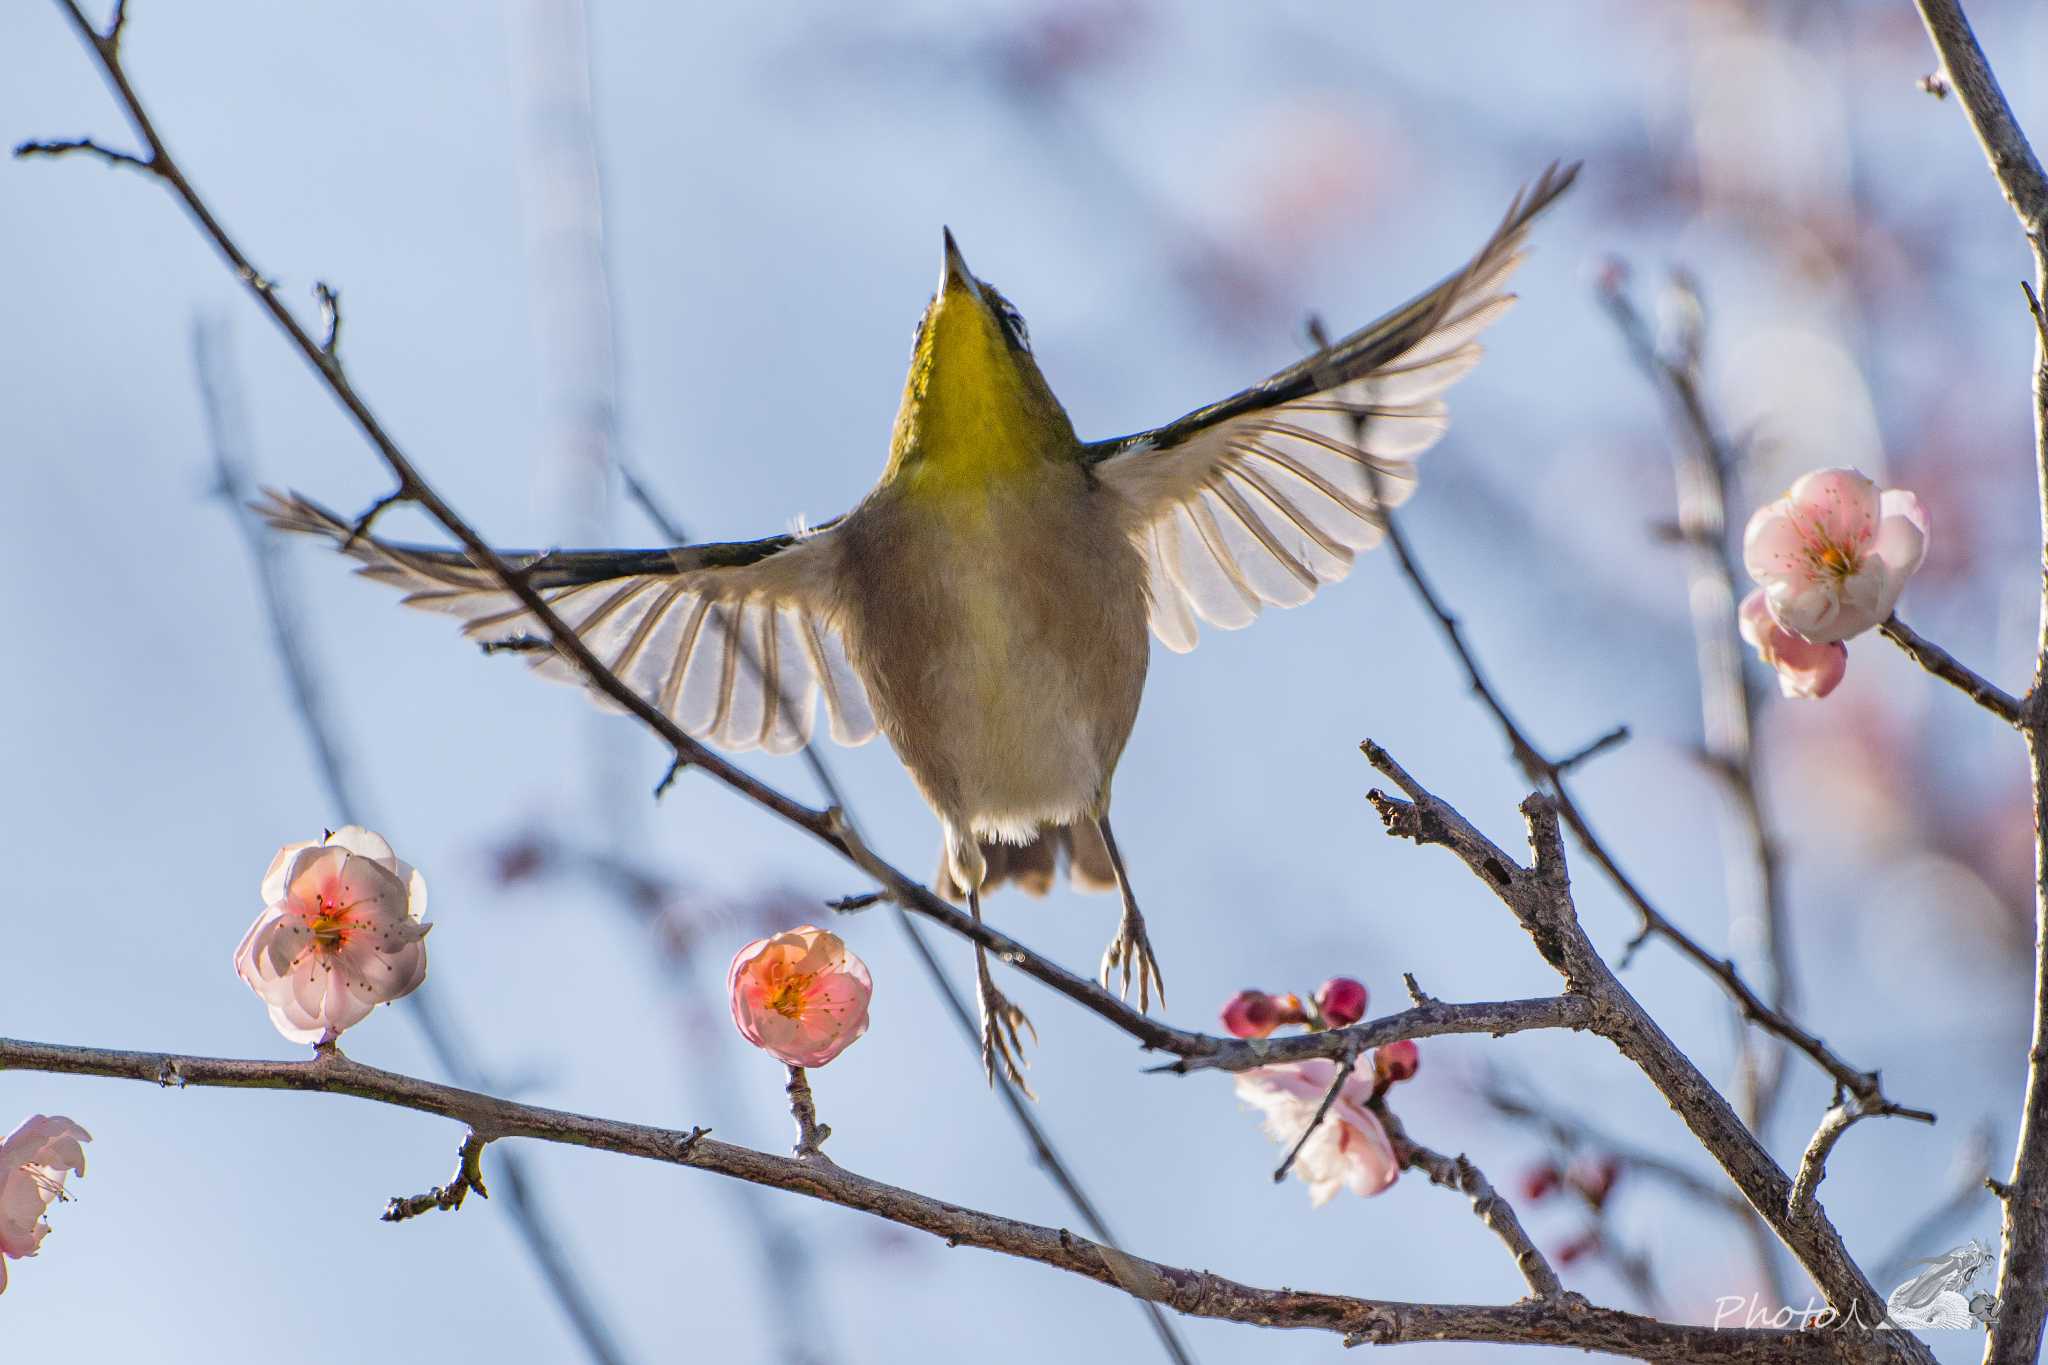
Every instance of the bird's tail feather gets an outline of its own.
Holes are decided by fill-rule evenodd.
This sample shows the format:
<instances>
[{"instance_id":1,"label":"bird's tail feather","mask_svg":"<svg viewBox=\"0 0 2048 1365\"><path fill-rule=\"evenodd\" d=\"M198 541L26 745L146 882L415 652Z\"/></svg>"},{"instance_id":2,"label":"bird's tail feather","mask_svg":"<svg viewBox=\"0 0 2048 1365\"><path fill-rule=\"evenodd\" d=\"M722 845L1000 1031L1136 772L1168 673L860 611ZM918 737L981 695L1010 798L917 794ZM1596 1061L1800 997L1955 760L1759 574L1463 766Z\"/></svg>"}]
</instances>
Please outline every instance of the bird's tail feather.
<instances>
[{"instance_id":1,"label":"bird's tail feather","mask_svg":"<svg viewBox=\"0 0 2048 1365\"><path fill-rule=\"evenodd\" d=\"M1106 848L1095 822L1085 818L1074 823L1043 825L1031 841L1022 845L983 841L979 846L988 869L981 889L985 893L1011 882L1032 896L1044 896L1053 888L1060 866L1065 865L1070 885L1077 891L1096 892L1116 889L1114 871ZM934 887L939 895L955 902L965 902L967 891L951 873L950 860L942 856Z\"/></svg>"}]
</instances>

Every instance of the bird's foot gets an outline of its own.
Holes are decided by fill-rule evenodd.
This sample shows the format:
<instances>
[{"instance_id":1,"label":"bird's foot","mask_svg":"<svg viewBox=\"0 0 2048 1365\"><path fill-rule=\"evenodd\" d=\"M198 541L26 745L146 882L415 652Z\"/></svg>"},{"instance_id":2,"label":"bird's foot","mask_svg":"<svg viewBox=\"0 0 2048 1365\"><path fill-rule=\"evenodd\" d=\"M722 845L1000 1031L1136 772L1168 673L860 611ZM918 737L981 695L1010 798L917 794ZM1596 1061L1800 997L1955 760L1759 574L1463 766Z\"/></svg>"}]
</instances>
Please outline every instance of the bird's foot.
<instances>
[{"instance_id":1,"label":"bird's foot","mask_svg":"<svg viewBox=\"0 0 2048 1365\"><path fill-rule=\"evenodd\" d=\"M1029 1032L1035 1045L1038 1035L1025 1013L995 988L984 963L978 977L977 990L980 1011L982 1063L990 1085L994 1085L998 1059L1005 1079L1028 1098L1036 1098L1024 1078L1023 1069L1028 1063L1024 1061L1020 1029Z\"/></svg>"},{"instance_id":2,"label":"bird's foot","mask_svg":"<svg viewBox=\"0 0 2048 1365\"><path fill-rule=\"evenodd\" d=\"M1105 990L1110 988L1112 973L1120 975L1120 995L1127 1000L1135 976L1140 998L1140 1011L1149 1011L1151 997L1156 994L1163 1008L1166 1002L1162 975L1151 947L1142 916L1129 908L1121 921L1117 937L1111 942L1102 959L1099 978Z\"/></svg>"}]
</instances>

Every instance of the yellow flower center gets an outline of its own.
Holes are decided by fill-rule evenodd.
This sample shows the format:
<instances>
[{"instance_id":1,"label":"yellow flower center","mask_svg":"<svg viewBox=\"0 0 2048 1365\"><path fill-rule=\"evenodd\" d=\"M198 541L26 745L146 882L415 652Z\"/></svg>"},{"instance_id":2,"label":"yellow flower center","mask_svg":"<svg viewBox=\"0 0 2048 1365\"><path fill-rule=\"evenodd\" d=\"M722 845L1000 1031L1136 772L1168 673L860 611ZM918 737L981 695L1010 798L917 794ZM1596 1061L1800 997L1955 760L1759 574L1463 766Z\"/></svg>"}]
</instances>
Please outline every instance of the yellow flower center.
<instances>
[{"instance_id":1,"label":"yellow flower center","mask_svg":"<svg viewBox=\"0 0 2048 1365\"><path fill-rule=\"evenodd\" d=\"M346 918L359 902L337 905L324 895L316 896L314 912L306 918L317 947L330 950L346 944L351 926Z\"/></svg>"},{"instance_id":2,"label":"yellow flower center","mask_svg":"<svg viewBox=\"0 0 2048 1365\"><path fill-rule=\"evenodd\" d=\"M771 1009L789 1019L798 1019L803 1013L805 1000L814 977L809 974L792 974L781 981L769 996L767 1003Z\"/></svg>"}]
</instances>

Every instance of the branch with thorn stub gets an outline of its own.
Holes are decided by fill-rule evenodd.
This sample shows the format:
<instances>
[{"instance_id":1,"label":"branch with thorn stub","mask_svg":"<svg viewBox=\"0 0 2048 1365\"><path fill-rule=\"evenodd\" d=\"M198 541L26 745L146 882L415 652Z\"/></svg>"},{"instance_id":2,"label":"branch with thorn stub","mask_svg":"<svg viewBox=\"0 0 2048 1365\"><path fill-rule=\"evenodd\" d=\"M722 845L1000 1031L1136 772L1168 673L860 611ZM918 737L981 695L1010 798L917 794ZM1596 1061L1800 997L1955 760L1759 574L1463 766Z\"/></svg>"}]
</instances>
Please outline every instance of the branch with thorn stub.
<instances>
[{"instance_id":1,"label":"branch with thorn stub","mask_svg":"<svg viewBox=\"0 0 2048 1365\"><path fill-rule=\"evenodd\" d=\"M798 1129L798 1140L793 1149L794 1155L801 1160L831 1163L822 1150L822 1145L831 1135L831 1127L818 1121L814 1100L805 1067L790 1064L786 1089L792 1116Z\"/></svg>"},{"instance_id":2,"label":"branch with thorn stub","mask_svg":"<svg viewBox=\"0 0 2048 1365\"><path fill-rule=\"evenodd\" d=\"M338 350L342 324L339 292L323 281L316 281L314 288L320 309L323 333L319 348L322 355L333 361L339 361Z\"/></svg>"},{"instance_id":3,"label":"branch with thorn stub","mask_svg":"<svg viewBox=\"0 0 2048 1365\"><path fill-rule=\"evenodd\" d=\"M489 1195L483 1179L480 1160L488 1140L472 1131L465 1139L460 1148L457 1174L448 1184L436 1187L422 1194L392 1198L381 1216L382 1221L396 1223L433 1211L455 1211L461 1208L468 1194L473 1192L480 1198L488 1199Z\"/></svg>"}]
</instances>

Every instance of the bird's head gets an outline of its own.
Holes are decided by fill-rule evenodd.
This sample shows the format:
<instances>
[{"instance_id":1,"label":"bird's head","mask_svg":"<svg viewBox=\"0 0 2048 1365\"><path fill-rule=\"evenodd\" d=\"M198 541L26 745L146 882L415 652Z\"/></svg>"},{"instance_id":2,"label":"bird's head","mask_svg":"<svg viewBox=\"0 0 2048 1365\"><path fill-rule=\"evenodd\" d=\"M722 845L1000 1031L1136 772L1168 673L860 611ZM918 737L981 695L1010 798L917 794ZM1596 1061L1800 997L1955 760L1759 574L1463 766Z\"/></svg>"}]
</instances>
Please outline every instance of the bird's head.
<instances>
[{"instance_id":1,"label":"bird's head","mask_svg":"<svg viewBox=\"0 0 2048 1365\"><path fill-rule=\"evenodd\" d=\"M1070 422L1035 364L1023 318L1004 296L970 272L949 229L944 235L944 258L939 286L921 319L894 433L887 479L905 476L940 486L977 487L1047 459L1071 458L1079 446Z\"/></svg>"}]
</instances>

